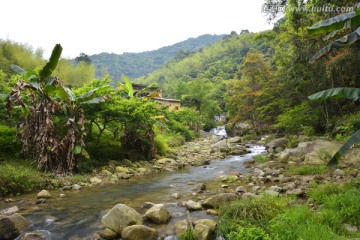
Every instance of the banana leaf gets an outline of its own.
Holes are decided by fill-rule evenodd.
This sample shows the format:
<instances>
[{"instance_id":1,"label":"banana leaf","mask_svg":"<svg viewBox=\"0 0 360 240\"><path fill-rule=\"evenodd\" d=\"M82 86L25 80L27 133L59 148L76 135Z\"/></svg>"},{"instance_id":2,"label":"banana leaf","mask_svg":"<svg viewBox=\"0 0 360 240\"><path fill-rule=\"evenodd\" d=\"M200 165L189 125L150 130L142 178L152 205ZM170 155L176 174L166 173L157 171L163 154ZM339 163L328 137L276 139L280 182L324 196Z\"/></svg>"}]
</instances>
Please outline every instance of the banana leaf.
<instances>
[{"instance_id":1,"label":"banana leaf","mask_svg":"<svg viewBox=\"0 0 360 240\"><path fill-rule=\"evenodd\" d=\"M49 77L53 72L57 66L58 63L62 52L62 48L60 44L56 44L53 50L50 58L48 63L44 66L42 70L40 70L39 75L42 80L43 80Z\"/></svg>"},{"instance_id":2,"label":"banana leaf","mask_svg":"<svg viewBox=\"0 0 360 240\"><path fill-rule=\"evenodd\" d=\"M341 156L344 156L348 151L352 145L360 143L360 130L359 130L353 134L340 148L335 154L332 158L328 163L328 166L333 166L337 165L339 160L340 160Z\"/></svg>"},{"instance_id":3,"label":"banana leaf","mask_svg":"<svg viewBox=\"0 0 360 240\"><path fill-rule=\"evenodd\" d=\"M349 46L360 39L360 27L353 32L342 37L334 41L319 51L310 59L309 63L311 64L315 62L317 60L328 54L333 48L338 49Z\"/></svg>"},{"instance_id":4,"label":"banana leaf","mask_svg":"<svg viewBox=\"0 0 360 240\"><path fill-rule=\"evenodd\" d=\"M308 33L312 35L315 34L328 33L337 30L343 29L348 23L350 20L350 25L356 25L360 24L360 12L356 11L352 11L354 12L350 12L339 15L336 16L325 20L308 28Z\"/></svg>"},{"instance_id":5,"label":"banana leaf","mask_svg":"<svg viewBox=\"0 0 360 240\"><path fill-rule=\"evenodd\" d=\"M360 98L360 88L355 88L346 87L342 88L335 88L329 89L313 94L308 97L311 100L324 100L330 98L346 98L354 101L358 101Z\"/></svg>"}]
</instances>

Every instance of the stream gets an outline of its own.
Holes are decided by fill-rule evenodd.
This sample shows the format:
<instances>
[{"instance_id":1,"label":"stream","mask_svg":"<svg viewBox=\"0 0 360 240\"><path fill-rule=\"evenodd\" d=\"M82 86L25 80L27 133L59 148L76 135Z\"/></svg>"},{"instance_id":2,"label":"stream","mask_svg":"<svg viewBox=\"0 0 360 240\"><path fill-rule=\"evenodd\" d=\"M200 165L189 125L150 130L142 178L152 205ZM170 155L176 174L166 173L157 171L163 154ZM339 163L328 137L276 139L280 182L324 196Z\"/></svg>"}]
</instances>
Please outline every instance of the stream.
<instances>
[{"instance_id":1,"label":"stream","mask_svg":"<svg viewBox=\"0 0 360 240\"><path fill-rule=\"evenodd\" d=\"M52 196L59 196L60 193L64 193L68 196L64 198L54 197L44 204L39 205L35 205L36 194L23 195L11 204L0 203L0 209L17 205L20 209L19 213L29 220L33 224L27 231L45 230L52 240L74 239L95 239L94 234L97 230L101 229L101 218L105 213L106 210L110 209L118 203L123 203L135 209L142 214L147 210L141 207L147 201L155 203L164 203L166 208L170 211L172 217L169 223L165 225L156 225L146 222L144 224L157 229L160 236L169 236L175 234L174 225L175 222L186 218L185 208L177 203L187 199L197 199L190 194L198 182L209 183L219 176L238 172L246 175L247 171L243 164L244 161L248 160L256 155L262 154L266 151L264 146L250 145L251 153L240 156L233 156L220 160L211 161L211 164L206 166L191 167L171 172L165 172L138 177L131 178L112 185L88 188L84 187L79 191L51 191ZM214 216L206 214L206 211L193 211L190 216L195 220L205 218L214 218ZM170 197L174 193L178 193L183 197L177 200ZM193 182L193 185L189 185L188 182Z\"/></svg>"}]
</instances>

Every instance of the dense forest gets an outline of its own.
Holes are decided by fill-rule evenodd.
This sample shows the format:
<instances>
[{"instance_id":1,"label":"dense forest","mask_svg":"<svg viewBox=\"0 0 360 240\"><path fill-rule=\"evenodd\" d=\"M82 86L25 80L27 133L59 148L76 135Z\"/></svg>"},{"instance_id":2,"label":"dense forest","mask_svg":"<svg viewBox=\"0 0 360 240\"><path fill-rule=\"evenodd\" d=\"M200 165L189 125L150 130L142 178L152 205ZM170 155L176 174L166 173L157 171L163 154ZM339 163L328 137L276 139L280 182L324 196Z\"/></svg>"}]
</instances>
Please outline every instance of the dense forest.
<instances>
[{"instance_id":1,"label":"dense forest","mask_svg":"<svg viewBox=\"0 0 360 240\"><path fill-rule=\"evenodd\" d=\"M89 56L92 62L96 67L96 77L102 77L107 74L111 76L112 79L117 80L123 75L125 75L131 78L136 78L150 73L159 68L163 64L170 59L173 58L179 59L195 52L202 48L209 46L222 39L225 35L214 35L207 34L194 38L190 38L184 41L155 50L138 53L125 53L121 54L107 53L102 53Z\"/></svg>"},{"instance_id":2,"label":"dense forest","mask_svg":"<svg viewBox=\"0 0 360 240\"><path fill-rule=\"evenodd\" d=\"M325 40L323 35L311 35L307 32L308 27L320 20L335 16L337 12L318 12L288 12L274 23L273 30L256 33L249 33L245 31L239 34L233 33L227 36L222 40L183 59L173 59L165 64L161 68L146 76L136 79L136 82L147 84L156 83L164 89L167 97L181 99L183 105L196 108L208 120L207 129L212 128L211 118L224 112L228 121L228 130L234 130L239 122L247 122L258 133L272 131L280 133L327 134L340 139L358 128L357 104L348 100L331 99L324 101L310 101L307 96L325 89L339 87L359 87L359 71L355 64L359 59L359 44L355 43L350 47L332 51L329 55L312 64L308 63L313 55L332 40ZM309 1L302 6L322 6L332 2L326 1ZM270 22L277 18L276 13L268 13ZM267 1L267 4L280 4L276 1ZM288 5L297 6L295 2L289 1ZM341 36L338 32L334 37Z\"/></svg>"}]
</instances>

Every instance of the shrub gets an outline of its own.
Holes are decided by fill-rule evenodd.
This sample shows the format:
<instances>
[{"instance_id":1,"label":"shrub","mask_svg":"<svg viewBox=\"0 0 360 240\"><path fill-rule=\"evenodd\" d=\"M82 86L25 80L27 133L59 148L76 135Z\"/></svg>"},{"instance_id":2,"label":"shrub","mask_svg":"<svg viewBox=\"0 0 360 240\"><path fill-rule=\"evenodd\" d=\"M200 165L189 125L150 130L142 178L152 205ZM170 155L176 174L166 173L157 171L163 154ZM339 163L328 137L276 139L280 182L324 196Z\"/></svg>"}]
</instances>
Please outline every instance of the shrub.
<instances>
[{"instance_id":1,"label":"shrub","mask_svg":"<svg viewBox=\"0 0 360 240\"><path fill-rule=\"evenodd\" d=\"M25 162L17 160L11 159L11 162L5 162L0 164L0 195L4 195L3 196L12 194L15 195L17 194L31 192L35 190L40 189L47 185L47 178L41 173L34 168L29 162Z\"/></svg>"},{"instance_id":2,"label":"shrub","mask_svg":"<svg viewBox=\"0 0 360 240\"><path fill-rule=\"evenodd\" d=\"M238 239L245 240L272 240L272 238L261 228L254 226L248 225L250 226L239 226L235 229L226 235L226 239L230 239L234 240Z\"/></svg>"},{"instance_id":3,"label":"shrub","mask_svg":"<svg viewBox=\"0 0 360 240\"><path fill-rule=\"evenodd\" d=\"M327 167L325 166L318 166L304 165L292 170L293 174L300 175L308 175L317 174L321 174L327 171Z\"/></svg>"},{"instance_id":4,"label":"shrub","mask_svg":"<svg viewBox=\"0 0 360 240\"><path fill-rule=\"evenodd\" d=\"M260 163L264 163L270 161L270 160L269 156L265 155L256 155L258 156L254 156L253 158L256 162Z\"/></svg>"},{"instance_id":5,"label":"shrub","mask_svg":"<svg viewBox=\"0 0 360 240\"><path fill-rule=\"evenodd\" d=\"M11 155L15 153L19 153L21 149L21 144L19 140L16 140L16 130L15 128L11 128L4 126L0 125L0 150L2 154L7 155Z\"/></svg>"}]
</instances>

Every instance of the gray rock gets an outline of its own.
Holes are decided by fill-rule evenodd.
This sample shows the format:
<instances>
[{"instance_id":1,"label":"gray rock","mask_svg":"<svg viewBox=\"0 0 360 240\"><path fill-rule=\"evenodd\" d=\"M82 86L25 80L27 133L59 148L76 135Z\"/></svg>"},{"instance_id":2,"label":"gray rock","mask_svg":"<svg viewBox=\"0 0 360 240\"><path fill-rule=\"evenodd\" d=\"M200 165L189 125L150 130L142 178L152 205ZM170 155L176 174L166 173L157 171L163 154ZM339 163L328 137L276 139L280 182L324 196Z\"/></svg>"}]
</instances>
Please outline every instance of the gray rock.
<instances>
[{"instance_id":1,"label":"gray rock","mask_svg":"<svg viewBox=\"0 0 360 240\"><path fill-rule=\"evenodd\" d=\"M188 223L187 220L180 220L182 221L177 221L175 224L175 230L178 237L179 237L183 236L186 232L189 226L188 227Z\"/></svg>"},{"instance_id":2,"label":"gray rock","mask_svg":"<svg viewBox=\"0 0 360 240\"><path fill-rule=\"evenodd\" d=\"M242 186L240 186L236 188L236 192L241 193L247 192L246 188Z\"/></svg>"},{"instance_id":3,"label":"gray rock","mask_svg":"<svg viewBox=\"0 0 360 240\"><path fill-rule=\"evenodd\" d=\"M18 212L19 210L17 206L13 206L15 207L11 207L0 211L0 215L6 215L8 216Z\"/></svg>"},{"instance_id":4,"label":"gray rock","mask_svg":"<svg viewBox=\"0 0 360 240\"><path fill-rule=\"evenodd\" d=\"M289 141L287 140L289 139L283 138L278 138L280 139L276 139L272 141L265 145L269 148L271 148L275 149L279 147L284 148L285 148Z\"/></svg>"},{"instance_id":5,"label":"gray rock","mask_svg":"<svg viewBox=\"0 0 360 240\"><path fill-rule=\"evenodd\" d=\"M171 197L175 199L177 199L181 198L181 195L178 193L175 193L171 194Z\"/></svg>"},{"instance_id":6,"label":"gray rock","mask_svg":"<svg viewBox=\"0 0 360 240\"><path fill-rule=\"evenodd\" d=\"M171 216L168 210L161 204L157 204L150 208L145 214L146 218L151 221L158 224L166 223L171 217Z\"/></svg>"},{"instance_id":7,"label":"gray rock","mask_svg":"<svg viewBox=\"0 0 360 240\"><path fill-rule=\"evenodd\" d=\"M20 240L51 240L51 233L49 231L43 230L36 230L38 231L30 232L26 233L21 236Z\"/></svg>"},{"instance_id":8,"label":"gray rock","mask_svg":"<svg viewBox=\"0 0 360 240\"><path fill-rule=\"evenodd\" d=\"M202 224L208 226L210 228L211 232L214 232L216 228L217 223L213 220L209 219L201 219L194 222L194 224L195 226L199 224Z\"/></svg>"},{"instance_id":9,"label":"gray rock","mask_svg":"<svg viewBox=\"0 0 360 240\"><path fill-rule=\"evenodd\" d=\"M203 183L198 183L196 187L196 190L206 190L206 185Z\"/></svg>"},{"instance_id":10,"label":"gray rock","mask_svg":"<svg viewBox=\"0 0 360 240\"><path fill-rule=\"evenodd\" d=\"M37 195L37 198L51 198L52 197L50 193L46 190L44 190L40 191Z\"/></svg>"},{"instance_id":11,"label":"gray rock","mask_svg":"<svg viewBox=\"0 0 360 240\"><path fill-rule=\"evenodd\" d=\"M279 192L273 190L267 189L269 190L265 190L265 194L269 194L267 195L278 197L279 196Z\"/></svg>"},{"instance_id":12,"label":"gray rock","mask_svg":"<svg viewBox=\"0 0 360 240\"><path fill-rule=\"evenodd\" d=\"M219 208L219 206L223 204L228 203L237 199L238 199L238 196L236 194L232 193L221 193L213 196L204 200L202 204L203 207L208 208Z\"/></svg>"},{"instance_id":13,"label":"gray rock","mask_svg":"<svg viewBox=\"0 0 360 240\"><path fill-rule=\"evenodd\" d=\"M36 200L36 204L41 204L46 203L46 198L40 198Z\"/></svg>"},{"instance_id":14,"label":"gray rock","mask_svg":"<svg viewBox=\"0 0 360 240\"><path fill-rule=\"evenodd\" d=\"M194 229L194 235L195 239L200 240L210 240L212 233L211 229L207 226L202 224L197 224Z\"/></svg>"},{"instance_id":15,"label":"gray rock","mask_svg":"<svg viewBox=\"0 0 360 240\"><path fill-rule=\"evenodd\" d=\"M73 190L77 190L76 191L81 189L81 186L78 184L73 184L72 187Z\"/></svg>"},{"instance_id":16,"label":"gray rock","mask_svg":"<svg viewBox=\"0 0 360 240\"><path fill-rule=\"evenodd\" d=\"M230 151L230 149L227 142L227 139L223 139L225 140L222 140L212 145L211 144L212 149L219 150L220 152L224 152L226 153Z\"/></svg>"},{"instance_id":17,"label":"gray rock","mask_svg":"<svg viewBox=\"0 0 360 240\"><path fill-rule=\"evenodd\" d=\"M200 202L195 202L191 200L189 200L185 202L184 203L183 205L189 210L202 210L202 206Z\"/></svg>"},{"instance_id":18,"label":"gray rock","mask_svg":"<svg viewBox=\"0 0 360 240\"><path fill-rule=\"evenodd\" d=\"M344 176L345 174L345 172L344 171L340 169L336 169L333 174L336 176Z\"/></svg>"},{"instance_id":19,"label":"gray rock","mask_svg":"<svg viewBox=\"0 0 360 240\"><path fill-rule=\"evenodd\" d=\"M140 225L144 222L142 217L137 211L130 207L124 204L117 204L105 215L103 216L101 220L104 226L111 229L112 230L117 233L120 234L125 227L132 225Z\"/></svg>"},{"instance_id":20,"label":"gray rock","mask_svg":"<svg viewBox=\"0 0 360 240\"><path fill-rule=\"evenodd\" d=\"M117 233L112 230L108 228L105 228L105 229L98 232L101 237L105 239L115 239L118 235Z\"/></svg>"},{"instance_id":21,"label":"gray rock","mask_svg":"<svg viewBox=\"0 0 360 240\"><path fill-rule=\"evenodd\" d=\"M275 186L271 186L269 189L276 192L281 192L283 189L281 187Z\"/></svg>"},{"instance_id":22,"label":"gray rock","mask_svg":"<svg viewBox=\"0 0 360 240\"><path fill-rule=\"evenodd\" d=\"M149 209L155 205L154 203L150 202L145 202L142 207L146 209Z\"/></svg>"},{"instance_id":23,"label":"gray rock","mask_svg":"<svg viewBox=\"0 0 360 240\"><path fill-rule=\"evenodd\" d=\"M16 213L9 216L0 216L0 239L5 240L12 240L16 238L21 234L19 233L30 225L30 222L18 213Z\"/></svg>"},{"instance_id":24,"label":"gray rock","mask_svg":"<svg viewBox=\"0 0 360 240\"><path fill-rule=\"evenodd\" d=\"M157 231L155 229L142 225L133 225L125 228L124 229L121 234L123 240L156 240L158 235Z\"/></svg>"},{"instance_id":25,"label":"gray rock","mask_svg":"<svg viewBox=\"0 0 360 240\"><path fill-rule=\"evenodd\" d=\"M302 197L306 195L306 194L305 190L301 189L294 189L286 191L286 195L294 195L298 197Z\"/></svg>"},{"instance_id":26,"label":"gray rock","mask_svg":"<svg viewBox=\"0 0 360 240\"><path fill-rule=\"evenodd\" d=\"M253 193L247 192L245 193L243 193L241 197L245 199L248 198L252 198L257 196Z\"/></svg>"},{"instance_id":27,"label":"gray rock","mask_svg":"<svg viewBox=\"0 0 360 240\"><path fill-rule=\"evenodd\" d=\"M235 143L241 143L242 141L241 137L232 137L234 138L229 138L228 141L228 143L232 144Z\"/></svg>"}]
</instances>

